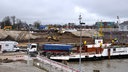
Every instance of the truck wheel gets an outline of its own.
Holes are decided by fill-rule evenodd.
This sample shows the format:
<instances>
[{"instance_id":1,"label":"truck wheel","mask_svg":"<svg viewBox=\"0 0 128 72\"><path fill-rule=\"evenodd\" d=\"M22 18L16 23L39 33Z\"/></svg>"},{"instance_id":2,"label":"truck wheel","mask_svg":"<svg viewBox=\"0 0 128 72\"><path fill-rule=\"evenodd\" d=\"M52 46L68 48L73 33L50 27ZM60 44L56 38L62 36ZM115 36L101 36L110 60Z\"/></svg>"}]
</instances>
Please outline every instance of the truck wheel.
<instances>
[{"instance_id":1,"label":"truck wheel","mask_svg":"<svg viewBox=\"0 0 128 72\"><path fill-rule=\"evenodd\" d=\"M51 54L52 53L46 53L47 58L49 58L50 60Z\"/></svg>"},{"instance_id":2,"label":"truck wheel","mask_svg":"<svg viewBox=\"0 0 128 72\"><path fill-rule=\"evenodd\" d=\"M19 52L19 50L14 51L17 52Z\"/></svg>"},{"instance_id":3,"label":"truck wheel","mask_svg":"<svg viewBox=\"0 0 128 72\"><path fill-rule=\"evenodd\" d=\"M5 50L1 53L6 53L8 51Z\"/></svg>"},{"instance_id":4,"label":"truck wheel","mask_svg":"<svg viewBox=\"0 0 128 72\"><path fill-rule=\"evenodd\" d=\"M46 52L41 53L45 56L46 56Z\"/></svg>"}]
</instances>

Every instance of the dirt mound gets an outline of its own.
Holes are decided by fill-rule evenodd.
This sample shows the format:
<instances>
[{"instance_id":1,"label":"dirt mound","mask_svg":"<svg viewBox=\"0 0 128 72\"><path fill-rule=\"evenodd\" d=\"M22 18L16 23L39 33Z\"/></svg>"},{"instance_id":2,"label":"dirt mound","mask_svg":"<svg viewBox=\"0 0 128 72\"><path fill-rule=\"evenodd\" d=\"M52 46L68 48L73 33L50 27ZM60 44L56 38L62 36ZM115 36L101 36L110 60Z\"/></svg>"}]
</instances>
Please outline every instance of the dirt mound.
<instances>
[{"instance_id":1,"label":"dirt mound","mask_svg":"<svg viewBox=\"0 0 128 72\"><path fill-rule=\"evenodd\" d=\"M38 36L36 36L31 33L30 33L27 31L10 31L0 30L0 40L12 40L21 41L31 39L41 38Z\"/></svg>"},{"instance_id":2,"label":"dirt mound","mask_svg":"<svg viewBox=\"0 0 128 72\"><path fill-rule=\"evenodd\" d=\"M81 36L86 37L91 37L95 35L95 34L99 34L98 33L96 30L92 29L84 29L86 30L82 30L82 35ZM80 36L80 32L81 31L72 31L71 33L77 36Z\"/></svg>"},{"instance_id":3,"label":"dirt mound","mask_svg":"<svg viewBox=\"0 0 128 72\"><path fill-rule=\"evenodd\" d=\"M65 32L65 33L61 35L59 33L57 36L59 39L60 40L56 42L58 43L79 43L80 41L80 36L77 36L73 34L70 32ZM82 41L86 41L84 40L88 41L89 44L91 42L92 44L92 40L93 41L91 37L82 36ZM47 42L47 39L43 38L42 41ZM53 43L57 41L49 41Z\"/></svg>"},{"instance_id":4,"label":"dirt mound","mask_svg":"<svg viewBox=\"0 0 128 72\"><path fill-rule=\"evenodd\" d=\"M43 32L41 33L34 33L34 35L39 36L40 36L40 38L32 39L30 41L32 43L39 43L43 44L46 43L79 43L80 41L80 37L75 35L70 32L66 32L62 34L57 33L53 34L57 36L59 40L58 41L52 40L48 41L48 39L46 38L48 35L48 33L44 32L46 33ZM85 41L87 41L88 45L89 44L93 42L93 39L90 37L83 36L82 39L83 43ZM28 42L28 41L24 41L27 42Z\"/></svg>"},{"instance_id":5,"label":"dirt mound","mask_svg":"<svg viewBox=\"0 0 128 72\"><path fill-rule=\"evenodd\" d=\"M62 34L60 34L56 32L52 35L56 35L56 37L60 40L57 41L51 40L48 42L47 36L50 34L47 32L38 32L28 33L28 31L8 31L0 30L1 31L0 34L0 40L13 40L17 41L21 43L29 43L27 42L36 43L79 43L80 42L80 38L79 33L73 34L75 33L70 32L66 32ZM89 44L93 42L93 39L90 37L85 35L86 36L82 36L82 42L87 41L88 45Z\"/></svg>"}]
</instances>

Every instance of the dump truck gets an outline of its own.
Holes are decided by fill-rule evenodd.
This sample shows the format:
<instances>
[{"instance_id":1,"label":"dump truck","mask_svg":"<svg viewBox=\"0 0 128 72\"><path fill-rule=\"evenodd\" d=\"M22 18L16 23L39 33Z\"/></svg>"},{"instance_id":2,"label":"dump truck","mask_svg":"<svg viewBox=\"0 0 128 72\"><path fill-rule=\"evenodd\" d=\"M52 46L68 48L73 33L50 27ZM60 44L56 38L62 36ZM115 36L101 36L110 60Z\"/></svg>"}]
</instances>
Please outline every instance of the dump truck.
<instances>
[{"instance_id":1,"label":"dump truck","mask_svg":"<svg viewBox=\"0 0 128 72\"><path fill-rule=\"evenodd\" d=\"M56 56L57 55L66 55L70 53L70 50L74 47L72 45L60 44L47 44L39 45L35 43L31 43L33 44L29 44L27 50L29 54L35 54L39 52L41 53L39 54L49 57L52 55Z\"/></svg>"}]
</instances>

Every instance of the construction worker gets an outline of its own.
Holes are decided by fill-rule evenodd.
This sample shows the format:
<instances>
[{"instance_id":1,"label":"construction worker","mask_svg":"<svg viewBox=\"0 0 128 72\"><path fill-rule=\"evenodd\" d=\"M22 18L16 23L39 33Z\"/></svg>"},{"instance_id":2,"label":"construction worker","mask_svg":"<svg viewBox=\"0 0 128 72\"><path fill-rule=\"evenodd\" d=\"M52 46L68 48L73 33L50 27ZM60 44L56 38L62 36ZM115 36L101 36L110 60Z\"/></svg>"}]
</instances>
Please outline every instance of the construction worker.
<instances>
[{"instance_id":1,"label":"construction worker","mask_svg":"<svg viewBox=\"0 0 128 72\"><path fill-rule=\"evenodd\" d=\"M117 44L118 42L117 38L115 38L112 40L112 44Z\"/></svg>"},{"instance_id":2,"label":"construction worker","mask_svg":"<svg viewBox=\"0 0 128 72\"><path fill-rule=\"evenodd\" d=\"M88 42L84 41L82 49L86 52L87 52L87 48L86 43Z\"/></svg>"},{"instance_id":3,"label":"construction worker","mask_svg":"<svg viewBox=\"0 0 128 72\"><path fill-rule=\"evenodd\" d=\"M100 47L102 47L102 43L100 43Z\"/></svg>"}]
</instances>

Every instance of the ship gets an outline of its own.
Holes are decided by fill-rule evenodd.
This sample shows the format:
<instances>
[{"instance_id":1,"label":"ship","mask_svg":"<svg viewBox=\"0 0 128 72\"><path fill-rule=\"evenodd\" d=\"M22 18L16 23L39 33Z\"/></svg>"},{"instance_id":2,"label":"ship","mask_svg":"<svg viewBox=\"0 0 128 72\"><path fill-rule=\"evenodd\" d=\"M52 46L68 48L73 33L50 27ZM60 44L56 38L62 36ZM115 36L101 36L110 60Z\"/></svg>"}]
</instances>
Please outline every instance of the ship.
<instances>
[{"instance_id":1,"label":"ship","mask_svg":"<svg viewBox=\"0 0 128 72\"><path fill-rule=\"evenodd\" d=\"M114 45L111 43L102 44L103 42L103 40L101 39L97 39L96 41L95 39L95 44L87 45L83 45L81 49L81 53L80 51L80 47L76 48L78 50L72 50L70 54L68 55L55 56L51 56L50 59L55 60L68 60L66 61L71 60L77 60L81 58L81 59L86 60L101 60L106 59L121 58L127 58L128 56L128 46L126 45Z\"/></svg>"}]
</instances>

